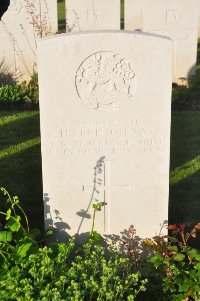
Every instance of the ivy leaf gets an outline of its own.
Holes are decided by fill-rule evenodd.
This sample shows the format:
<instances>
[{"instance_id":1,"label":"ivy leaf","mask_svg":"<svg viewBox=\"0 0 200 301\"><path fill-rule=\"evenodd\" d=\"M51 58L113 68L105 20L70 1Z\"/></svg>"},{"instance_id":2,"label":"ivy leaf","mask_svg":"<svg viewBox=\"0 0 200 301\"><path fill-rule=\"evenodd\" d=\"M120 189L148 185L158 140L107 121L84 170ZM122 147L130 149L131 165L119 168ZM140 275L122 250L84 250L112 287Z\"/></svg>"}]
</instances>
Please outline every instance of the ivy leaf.
<instances>
[{"instance_id":1,"label":"ivy leaf","mask_svg":"<svg viewBox=\"0 0 200 301\"><path fill-rule=\"evenodd\" d=\"M8 231L0 231L0 242L8 242L12 241L12 233Z\"/></svg>"},{"instance_id":2,"label":"ivy leaf","mask_svg":"<svg viewBox=\"0 0 200 301\"><path fill-rule=\"evenodd\" d=\"M178 253L180 254L176 254L173 258L175 261L179 262L184 260L185 256L184 254Z\"/></svg>"}]
</instances>

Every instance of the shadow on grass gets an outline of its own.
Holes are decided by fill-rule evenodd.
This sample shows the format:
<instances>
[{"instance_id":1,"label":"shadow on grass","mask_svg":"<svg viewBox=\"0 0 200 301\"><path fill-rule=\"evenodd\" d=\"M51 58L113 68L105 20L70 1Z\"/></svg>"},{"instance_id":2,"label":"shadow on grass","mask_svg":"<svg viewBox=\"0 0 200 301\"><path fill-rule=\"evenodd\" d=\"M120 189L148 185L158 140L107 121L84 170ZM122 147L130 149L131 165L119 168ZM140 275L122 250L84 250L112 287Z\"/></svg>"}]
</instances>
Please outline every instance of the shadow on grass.
<instances>
[{"instance_id":1,"label":"shadow on grass","mask_svg":"<svg viewBox=\"0 0 200 301\"><path fill-rule=\"evenodd\" d=\"M0 161L0 176L1 174L0 186L4 187L9 191L11 195L18 195L22 205L28 216L31 228L35 227L43 229L44 220L43 215L43 206L42 183L41 151L39 139L40 132L39 129L39 113L34 114L32 111L31 113L22 113L18 118L14 119L19 115L6 113L4 114L5 120L5 124L0 124L0 147L2 155ZM13 145L19 145L19 148L15 149ZM5 156L4 154L4 149L8 150ZM14 117L13 121L11 117ZM0 206L4 206L1 203Z\"/></svg>"},{"instance_id":2,"label":"shadow on grass","mask_svg":"<svg viewBox=\"0 0 200 301\"><path fill-rule=\"evenodd\" d=\"M16 114L10 115L8 112L7 115L1 116L0 115L1 118L5 117L5 120L0 123L0 151L6 148L11 147L14 145L22 143L25 141L30 140L36 137L40 137L39 122L39 118L38 113L35 113L35 115L32 111L30 114L25 113L19 114L20 115Z\"/></svg>"},{"instance_id":3,"label":"shadow on grass","mask_svg":"<svg viewBox=\"0 0 200 301\"><path fill-rule=\"evenodd\" d=\"M170 177L169 212L169 224L180 223L191 223L200 222L200 146L200 112L177 112L172 114L171 159L170 169L171 169Z\"/></svg>"}]
</instances>

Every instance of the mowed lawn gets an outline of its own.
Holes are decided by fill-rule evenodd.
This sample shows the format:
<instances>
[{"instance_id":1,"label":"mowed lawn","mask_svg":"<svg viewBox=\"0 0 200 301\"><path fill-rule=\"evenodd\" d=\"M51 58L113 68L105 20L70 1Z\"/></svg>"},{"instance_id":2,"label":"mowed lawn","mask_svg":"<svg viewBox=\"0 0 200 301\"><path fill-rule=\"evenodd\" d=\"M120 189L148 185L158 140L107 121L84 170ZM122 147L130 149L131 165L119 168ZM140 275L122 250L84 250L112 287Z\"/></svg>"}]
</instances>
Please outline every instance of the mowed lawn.
<instances>
[{"instance_id":1,"label":"mowed lawn","mask_svg":"<svg viewBox=\"0 0 200 301\"><path fill-rule=\"evenodd\" d=\"M8 189L10 193L19 196L23 206L29 217L31 226L42 228L43 226L43 208L42 185L41 155L40 144L40 137L39 116L39 112L0 112L0 186ZM0 207L3 206L2 201L3 197L0 197Z\"/></svg>"},{"instance_id":2,"label":"mowed lawn","mask_svg":"<svg viewBox=\"0 0 200 301\"><path fill-rule=\"evenodd\" d=\"M171 154L170 192L169 221L170 223L183 222L200 222L200 111L190 112L190 111L181 112L173 112L172 115L171 142Z\"/></svg>"},{"instance_id":3,"label":"mowed lawn","mask_svg":"<svg viewBox=\"0 0 200 301\"><path fill-rule=\"evenodd\" d=\"M65 12L67 8L67 0L66 0L66 4L64 0L63 0L59 2L58 2L57 6L58 12L58 26L59 32L65 32L66 26L66 12ZM125 28L124 27L124 0L119 0L121 1L120 6L121 4L121 29ZM64 6L66 5L66 7Z\"/></svg>"},{"instance_id":4,"label":"mowed lawn","mask_svg":"<svg viewBox=\"0 0 200 301\"><path fill-rule=\"evenodd\" d=\"M65 7L65 3L63 0L62 2L58 2L57 6L58 12L58 27L59 31L64 32L66 28L66 18Z\"/></svg>"},{"instance_id":5,"label":"mowed lawn","mask_svg":"<svg viewBox=\"0 0 200 301\"><path fill-rule=\"evenodd\" d=\"M8 189L11 193L19 196L24 207L29 217L32 228L33 227L43 228L43 213L41 156L40 141L39 112L0 112L0 185ZM200 112L191 112L172 112L171 145L171 162L169 216L169 223L179 223L200 221Z\"/></svg>"}]
</instances>

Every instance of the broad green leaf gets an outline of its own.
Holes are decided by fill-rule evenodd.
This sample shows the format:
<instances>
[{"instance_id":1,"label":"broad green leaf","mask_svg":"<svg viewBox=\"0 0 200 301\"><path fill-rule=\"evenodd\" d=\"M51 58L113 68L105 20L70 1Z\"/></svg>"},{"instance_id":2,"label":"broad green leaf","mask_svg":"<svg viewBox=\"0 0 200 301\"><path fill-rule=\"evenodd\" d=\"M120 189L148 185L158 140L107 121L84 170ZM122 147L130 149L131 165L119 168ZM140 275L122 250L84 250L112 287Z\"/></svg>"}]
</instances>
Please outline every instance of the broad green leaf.
<instances>
[{"instance_id":1,"label":"broad green leaf","mask_svg":"<svg viewBox=\"0 0 200 301\"><path fill-rule=\"evenodd\" d=\"M185 256L184 254L178 253L180 254L176 254L173 258L174 260L179 262L183 260L184 260Z\"/></svg>"},{"instance_id":2,"label":"broad green leaf","mask_svg":"<svg viewBox=\"0 0 200 301\"><path fill-rule=\"evenodd\" d=\"M152 263L156 268L163 262L163 256L162 255L158 253L159 254L157 254L149 259L148 262Z\"/></svg>"},{"instance_id":3,"label":"broad green leaf","mask_svg":"<svg viewBox=\"0 0 200 301\"><path fill-rule=\"evenodd\" d=\"M48 237L53 235L55 231L53 229L49 229L45 232L45 236Z\"/></svg>"},{"instance_id":4,"label":"broad green leaf","mask_svg":"<svg viewBox=\"0 0 200 301\"><path fill-rule=\"evenodd\" d=\"M179 288L179 292L187 292L189 289L190 288L189 283L182 283L184 284L180 284Z\"/></svg>"},{"instance_id":5,"label":"broad green leaf","mask_svg":"<svg viewBox=\"0 0 200 301\"><path fill-rule=\"evenodd\" d=\"M93 231L90 236L90 239L95 240L93 241L98 242L102 241L102 237L101 236L97 231Z\"/></svg>"},{"instance_id":6,"label":"broad green leaf","mask_svg":"<svg viewBox=\"0 0 200 301\"><path fill-rule=\"evenodd\" d=\"M17 254L16 255L20 257L25 257L27 253L27 252L30 248L32 245L32 241L30 240L25 241L22 245L20 245L17 251Z\"/></svg>"},{"instance_id":7,"label":"broad green leaf","mask_svg":"<svg viewBox=\"0 0 200 301\"><path fill-rule=\"evenodd\" d=\"M193 267L197 270L200 270L200 263L198 263Z\"/></svg>"},{"instance_id":8,"label":"broad green leaf","mask_svg":"<svg viewBox=\"0 0 200 301\"><path fill-rule=\"evenodd\" d=\"M188 255L190 258L194 258L199 255L198 254L197 250L193 249L191 250L189 250Z\"/></svg>"},{"instance_id":9,"label":"broad green leaf","mask_svg":"<svg viewBox=\"0 0 200 301\"><path fill-rule=\"evenodd\" d=\"M0 242L8 242L12 241L12 233L8 231L0 231Z\"/></svg>"},{"instance_id":10,"label":"broad green leaf","mask_svg":"<svg viewBox=\"0 0 200 301\"><path fill-rule=\"evenodd\" d=\"M16 220L12 218L10 219L8 219L10 220L6 223L5 228L8 229L13 232L18 232L21 226L20 221L19 222L20 218L17 218Z\"/></svg>"},{"instance_id":11,"label":"broad green leaf","mask_svg":"<svg viewBox=\"0 0 200 301\"><path fill-rule=\"evenodd\" d=\"M178 247L176 246L168 246L167 248L168 250L177 252L178 251Z\"/></svg>"}]
</instances>

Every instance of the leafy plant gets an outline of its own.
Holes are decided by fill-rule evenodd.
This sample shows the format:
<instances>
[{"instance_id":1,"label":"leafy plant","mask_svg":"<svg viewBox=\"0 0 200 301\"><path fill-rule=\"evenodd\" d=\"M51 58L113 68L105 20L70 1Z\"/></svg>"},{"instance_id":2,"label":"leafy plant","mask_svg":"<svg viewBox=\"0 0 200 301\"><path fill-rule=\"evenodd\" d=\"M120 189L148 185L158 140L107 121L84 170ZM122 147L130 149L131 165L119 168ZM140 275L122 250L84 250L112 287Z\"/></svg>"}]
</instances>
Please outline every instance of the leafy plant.
<instances>
[{"instance_id":1,"label":"leafy plant","mask_svg":"<svg viewBox=\"0 0 200 301\"><path fill-rule=\"evenodd\" d=\"M172 109L177 110L200 110L200 73L198 70L195 75L190 76L189 80L188 81L188 87L184 85L177 85L173 87L172 94Z\"/></svg>"},{"instance_id":2,"label":"leafy plant","mask_svg":"<svg viewBox=\"0 0 200 301\"><path fill-rule=\"evenodd\" d=\"M191 238L196 238L197 233L200 229L200 222L193 227L194 228L188 230L187 226L183 224L177 225L171 225L167 228L171 231L172 235L153 239L145 239L144 244L155 251L155 254L148 261L153 268L152 273L157 287L159 282L161 289L159 293L160 295L159 300L166 301L170 300L175 301L200 300L200 251L196 249L189 247L188 243Z\"/></svg>"},{"instance_id":3,"label":"leafy plant","mask_svg":"<svg viewBox=\"0 0 200 301\"><path fill-rule=\"evenodd\" d=\"M38 104L39 100L38 84L38 80L36 72L31 78L32 79L28 82L30 83L24 82L20 84L14 83L16 84L11 84L1 85L0 88L0 103L4 104L15 103L20 103L22 104L27 103Z\"/></svg>"},{"instance_id":4,"label":"leafy plant","mask_svg":"<svg viewBox=\"0 0 200 301\"><path fill-rule=\"evenodd\" d=\"M3 223L4 229L0 233L0 250L1 254L0 281L1 300L18 301L24 300L37 301L60 301L64 300L83 301L109 300L113 301L136 300L136 298L145 288L147 280L142 278L139 273L133 273L130 261L119 252L110 251L109 256L105 247L97 244L94 229L94 218L90 238L83 246L77 245L72 237L68 243L54 243L47 246L42 246L36 238L39 233L30 231L26 214L20 206L18 196L11 197L9 193L3 188L1 188L9 208L4 212L0 212L5 219ZM97 211L101 210L103 203L98 203L94 205L94 217Z\"/></svg>"},{"instance_id":5,"label":"leafy plant","mask_svg":"<svg viewBox=\"0 0 200 301\"><path fill-rule=\"evenodd\" d=\"M98 232L94 230L94 226L95 222L96 213L101 211L102 207L106 205L106 203L104 202L98 202L94 204L93 205L93 210L94 208L93 212L92 223L92 228L90 234L90 239L97 242L102 240L102 238L100 234L99 232L98 234Z\"/></svg>"},{"instance_id":6,"label":"leafy plant","mask_svg":"<svg viewBox=\"0 0 200 301\"><path fill-rule=\"evenodd\" d=\"M5 84L14 84L15 82L14 74L13 73L8 70L10 69L6 66L6 62L5 58L4 58L0 60L0 85Z\"/></svg>"}]
</instances>

